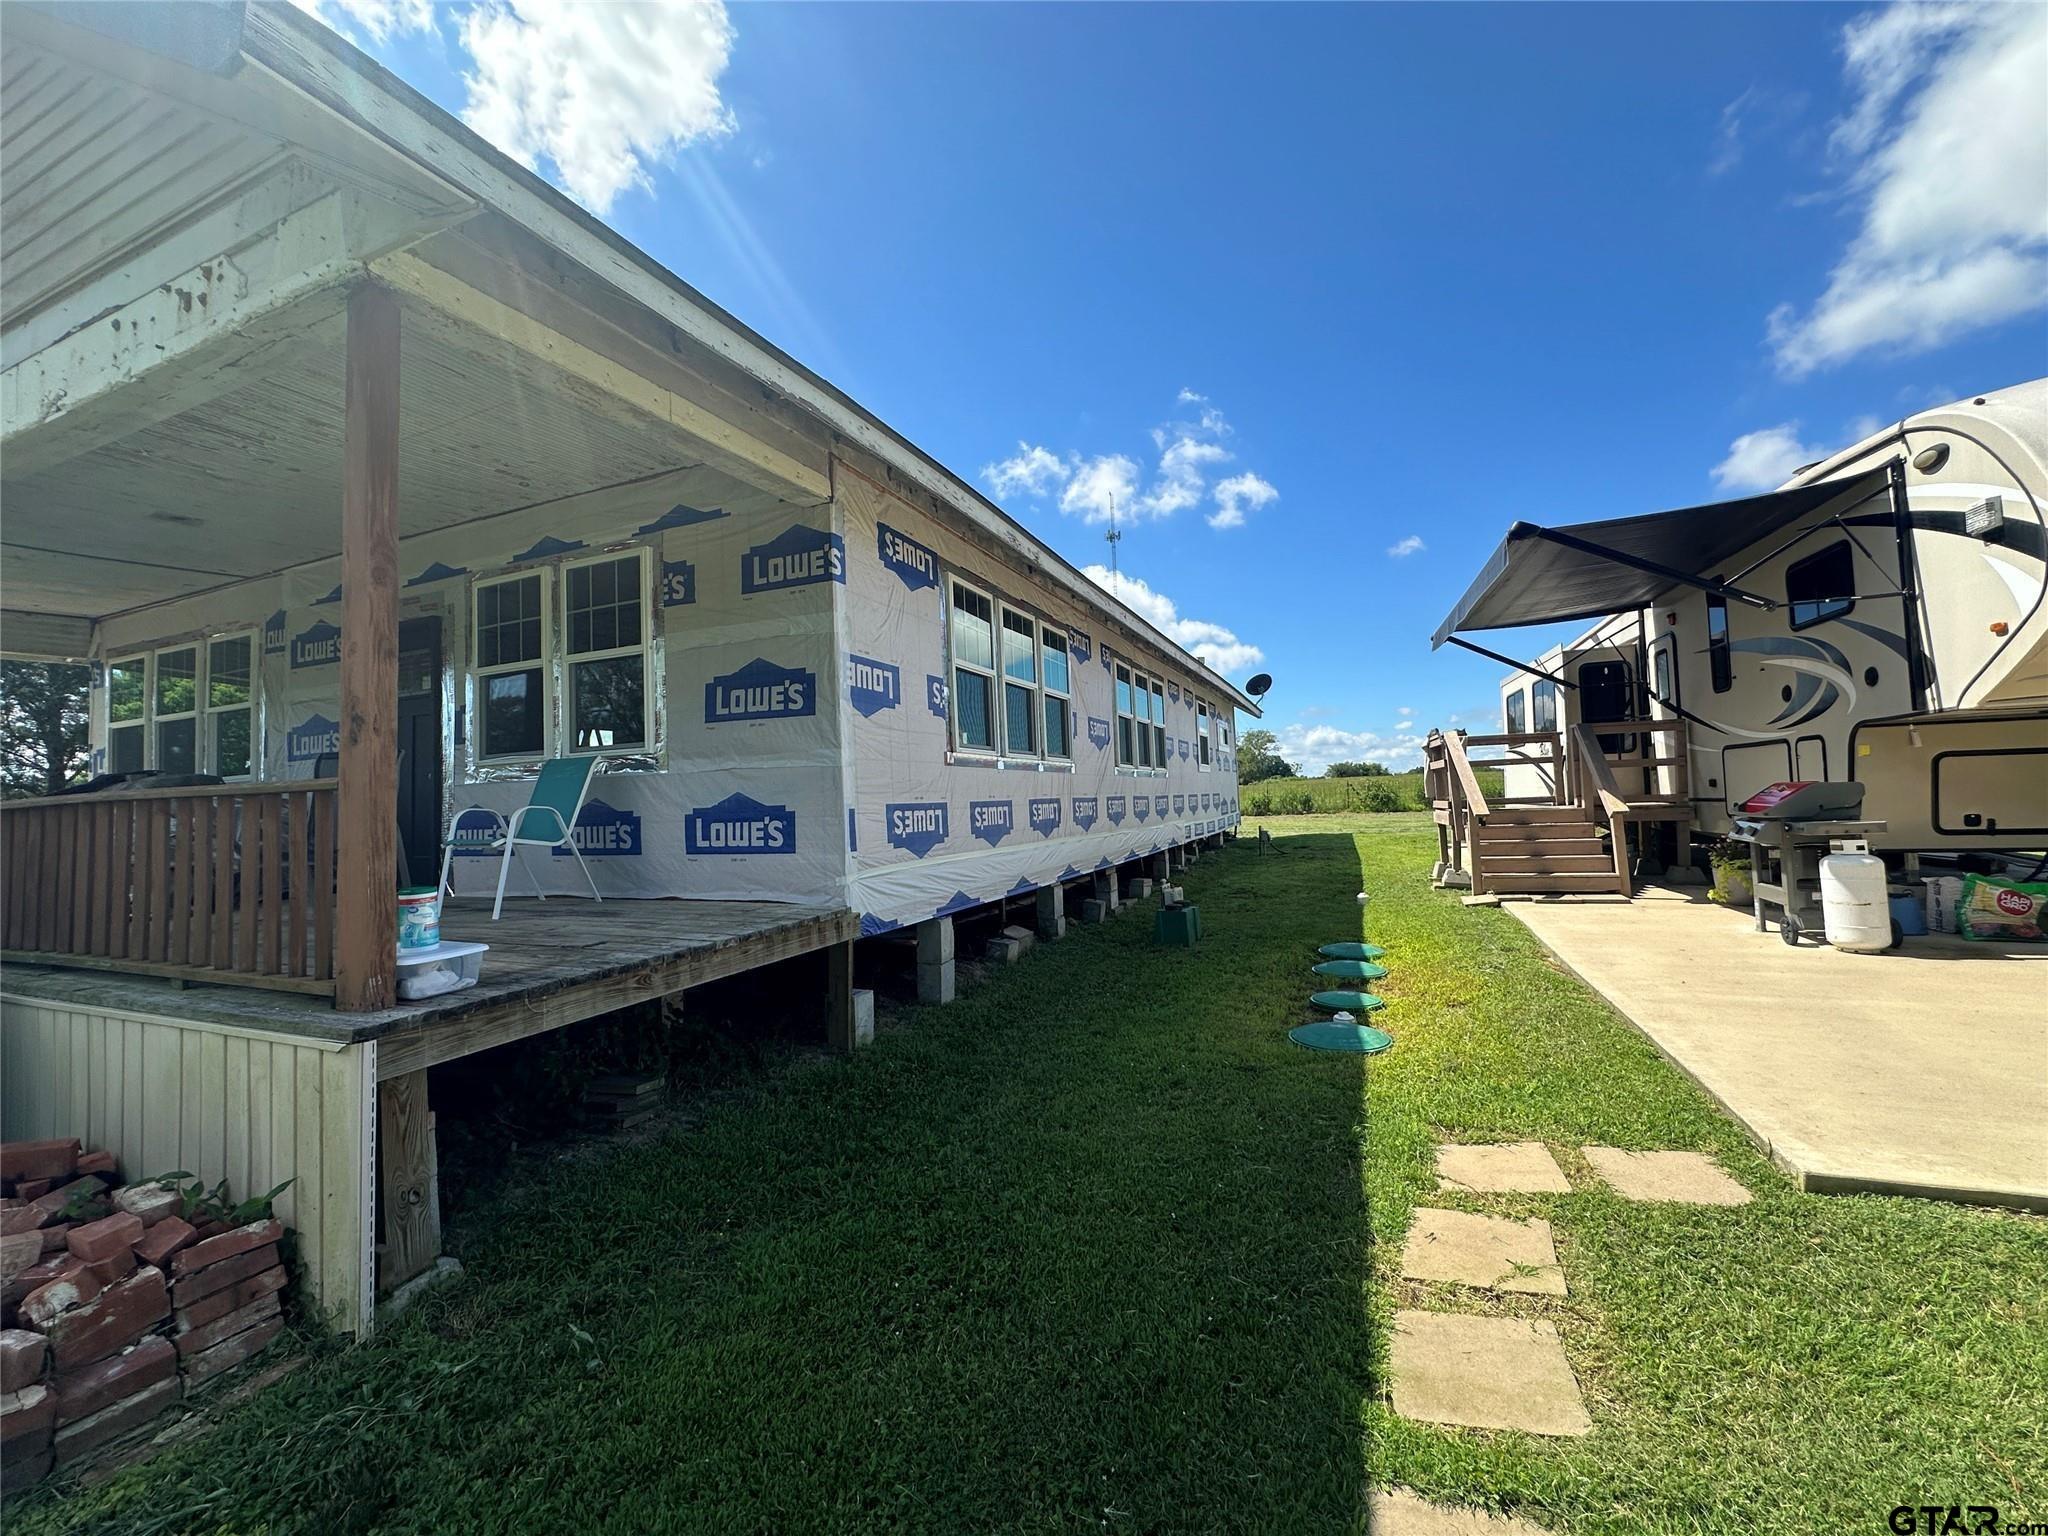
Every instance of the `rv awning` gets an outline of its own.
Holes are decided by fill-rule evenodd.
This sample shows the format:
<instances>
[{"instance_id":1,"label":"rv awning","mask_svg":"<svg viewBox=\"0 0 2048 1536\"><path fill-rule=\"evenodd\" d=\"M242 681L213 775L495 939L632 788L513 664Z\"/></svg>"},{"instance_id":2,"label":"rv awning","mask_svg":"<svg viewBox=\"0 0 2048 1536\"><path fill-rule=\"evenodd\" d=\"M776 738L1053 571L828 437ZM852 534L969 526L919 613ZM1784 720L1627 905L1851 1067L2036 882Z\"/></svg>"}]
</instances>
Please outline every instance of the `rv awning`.
<instances>
[{"instance_id":1,"label":"rv awning","mask_svg":"<svg viewBox=\"0 0 2048 1536\"><path fill-rule=\"evenodd\" d=\"M1831 503L1852 507L1884 488L1889 471L1882 466L1857 475L1747 498L1639 516L1551 528L1516 521L1465 594L1431 637L1434 649L1455 633L1602 617L1646 605L1676 584L1700 579L1774 531Z\"/></svg>"}]
</instances>

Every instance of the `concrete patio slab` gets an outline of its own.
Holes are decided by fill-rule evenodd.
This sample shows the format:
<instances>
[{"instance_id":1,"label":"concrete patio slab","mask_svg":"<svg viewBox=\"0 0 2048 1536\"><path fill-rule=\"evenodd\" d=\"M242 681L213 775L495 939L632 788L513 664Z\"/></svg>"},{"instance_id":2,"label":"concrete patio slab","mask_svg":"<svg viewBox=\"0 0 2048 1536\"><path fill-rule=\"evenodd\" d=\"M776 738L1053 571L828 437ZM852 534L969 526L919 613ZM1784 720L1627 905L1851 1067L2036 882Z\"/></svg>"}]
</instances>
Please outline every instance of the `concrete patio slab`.
<instances>
[{"instance_id":1,"label":"concrete patio slab","mask_svg":"<svg viewBox=\"0 0 2048 1536\"><path fill-rule=\"evenodd\" d=\"M1367 1536L1549 1536L1545 1530L1518 1517L1501 1516L1486 1511L1433 1504L1404 1487L1373 1491L1368 1502Z\"/></svg>"},{"instance_id":2,"label":"concrete patio slab","mask_svg":"<svg viewBox=\"0 0 2048 1536\"><path fill-rule=\"evenodd\" d=\"M1912 938L1894 954L1858 955L1815 946L1786 947L1775 932L1757 933L1748 914L1709 904L1690 891L1653 890L1632 904L1511 903L1507 907L1557 958L1610 1001L1747 1129L1779 1166L1809 1191L1893 1193L2048 1210L2048 946L1978 944L1946 936Z\"/></svg>"},{"instance_id":3,"label":"concrete patio slab","mask_svg":"<svg viewBox=\"0 0 2048 1536\"><path fill-rule=\"evenodd\" d=\"M1546 1145L1538 1141L1488 1145L1440 1144L1436 1150L1439 1190L1481 1193L1570 1193L1571 1186Z\"/></svg>"},{"instance_id":4,"label":"concrete patio slab","mask_svg":"<svg viewBox=\"0 0 2048 1536\"><path fill-rule=\"evenodd\" d=\"M1632 1151L1600 1146L1583 1147L1583 1154L1603 1180L1625 1199L1644 1202L1665 1202L1720 1206L1744 1205L1752 1200L1751 1192L1701 1153L1682 1151Z\"/></svg>"},{"instance_id":5,"label":"concrete patio slab","mask_svg":"<svg viewBox=\"0 0 2048 1536\"><path fill-rule=\"evenodd\" d=\"M1391 1346L1391 1381L1394 1410L1405 1417L1425 1422L1557 1436L1583 1436L1591 1431L1591 1422L1554 1326L1546 1321L1398 1311Z\"/></svg>"},{"instance_id":6,"label":"concrete patio slab","mask_svg":"<svg viewBox=\"0 0 2048 1536\"><path fill-rule=\"evenodd\" d=\"M1403 1251L1403 1278L1455 1283L1504 1292L1565 1296L1566 1282L1557 1260L1550 1224L1540 1219L1523 1221L1451 1210L1420 1208L1415 1211Z\"/></svg>"}]
</instances>

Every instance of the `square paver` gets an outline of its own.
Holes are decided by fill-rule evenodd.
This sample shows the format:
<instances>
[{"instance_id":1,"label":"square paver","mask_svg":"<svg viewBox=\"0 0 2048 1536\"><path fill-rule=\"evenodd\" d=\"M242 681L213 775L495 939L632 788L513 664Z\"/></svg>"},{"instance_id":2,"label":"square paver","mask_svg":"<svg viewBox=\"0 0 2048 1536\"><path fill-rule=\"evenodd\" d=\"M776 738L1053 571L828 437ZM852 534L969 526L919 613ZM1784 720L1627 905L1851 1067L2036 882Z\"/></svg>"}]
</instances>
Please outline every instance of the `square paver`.
<instances>
[{"instance_id":1,"label":"square paver","mask_svg":"<svg viewBox=\"0 0 2048 1536\"><path fill-rule=\"evenodd\" d=\"M1572 1188L1545 1143L1527 1141L1493 1145L1439 1145L1436 1150L1440 1190L1484 1193L1569 1193Z\"/></svg>"},{"instance_id":2,"label":"square paver","mask_svg":"<svg viewBox=\"0 0 2048 1536\"><path fill-rule=\"evenodd\" d=\"M1751 1202L1751 1192L1702 1154L1686 1151L1660 1151L1640 1152L1590 1145L1582 1153L1597 1172L1621 1197L1644 1202L1670 1202L1733 1207Z\"/></svg>"},{"instance_id":3,"label":"square paver","mask_svg":"<svg viewBox=\"0 0 2048 1536\"><path fill-rule=\"evenodd\" d=\"M1450 1282L1502 1291L1563 1296L1567 1286L1557 1259L1550 1224L1542 1219L1521 1220L1421 1207L1415 1211L1403 1251L1403 1277L1411 1279Z\"/></svg>"},{"instance_id":4,"label":"square paver","mask_svg":"<svg viewBox=\"0 0 2048 1536\"><path fill-rule=\"evenodd\" d=\"M1403 1311L1396 1313L1391 1352L1393 1406L1398 1414L1417 1421L1558 1436L1584 1436L1593 1427L1554 1326L1547 1321Z\"/></svg>"},{"instance_id":5,"label":"square paver","mask_svg":"<svg viewBox=\"0 0 2048 1536\"><path fill-rule=\"evenodd\" d=\"M1550 1536L1543 1529L1517 1517L1499 1516L1486 1511L1430 1503L1405 1487L1373 1491L1368 1504L1367 1536Z\"/></svg>"}]
</instances>

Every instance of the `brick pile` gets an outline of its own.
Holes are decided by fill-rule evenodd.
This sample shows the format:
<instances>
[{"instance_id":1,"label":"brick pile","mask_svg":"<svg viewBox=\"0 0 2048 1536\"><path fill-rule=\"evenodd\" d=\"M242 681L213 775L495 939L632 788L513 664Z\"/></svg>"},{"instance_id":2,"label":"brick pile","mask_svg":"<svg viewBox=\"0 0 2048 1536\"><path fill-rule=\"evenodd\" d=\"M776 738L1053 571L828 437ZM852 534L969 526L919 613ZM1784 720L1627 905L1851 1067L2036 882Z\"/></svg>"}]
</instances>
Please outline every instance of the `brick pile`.
<instances>
[{"instance_id":1,"label":"brick pile","mask_svg":"<svg viewBox=\"0 0 2048 1536\"><path fill-rule=\"evenodd\" d=\"M149 1183L118 1187L115 1160L69 1139L0 1145L0 1425L0 1480L13 1489L98 1451L151 1421L185 1394L253 1356L282 1331L281 1298L286 1276L278 1252L283 1227L273 1218L230 1229L218 1221L186 1222L178 1192Z\"/></svg>"}]
</instances>

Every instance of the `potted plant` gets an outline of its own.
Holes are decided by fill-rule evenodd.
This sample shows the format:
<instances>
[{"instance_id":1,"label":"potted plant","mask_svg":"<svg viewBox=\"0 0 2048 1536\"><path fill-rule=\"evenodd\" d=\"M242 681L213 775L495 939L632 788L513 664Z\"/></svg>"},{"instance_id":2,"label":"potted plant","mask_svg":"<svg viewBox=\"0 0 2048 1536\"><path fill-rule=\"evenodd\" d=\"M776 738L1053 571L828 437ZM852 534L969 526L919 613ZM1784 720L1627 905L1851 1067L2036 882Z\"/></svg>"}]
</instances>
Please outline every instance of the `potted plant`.
<instances>
[{"instance_id":1,"label":"potted plant","mask_svg":"<svg viewBox=\"0 0 2048 1536\"><path fill-rule=\"evenodd\" d=\"M1753 900L1748 849L1735 849L1725 840L1718 840L1708 845L1707 856L1712 874L1710 899L1718 903L1738 907L1749 907Z\"/></svg>"}]
</instances>

